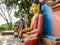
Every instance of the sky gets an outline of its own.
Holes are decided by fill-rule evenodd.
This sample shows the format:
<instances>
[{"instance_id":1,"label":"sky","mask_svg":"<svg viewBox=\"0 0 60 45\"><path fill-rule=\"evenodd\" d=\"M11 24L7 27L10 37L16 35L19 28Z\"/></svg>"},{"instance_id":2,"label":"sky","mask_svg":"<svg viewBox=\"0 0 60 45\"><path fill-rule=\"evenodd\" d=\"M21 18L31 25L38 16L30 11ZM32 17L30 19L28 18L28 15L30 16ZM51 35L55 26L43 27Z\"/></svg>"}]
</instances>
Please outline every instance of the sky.
<instances>
[{"instance_id":1,"label":"sky","mask_svg":"<svg viewBox=\"0 0 60 45\"><path fill-rule=\"evenodd\" d=\"M11 13L12 19L12 23L13 23L19 20L21 18L16 18L14 15L14 11L13 9ZM0 16L0 25L8 23L3 19L4 18ZM9 19L8 14L6 11L5 12L7 19ZM0 13L3 13L1 11L0 9Z\"/></svg>"},{"instance_id":2,"label":"sky","mask_svg":"<svg viewBox=\"0 0 60 45\"><path fill-rule=\"evenodd\" d=\"M7 23L0 15L0 25L5 24ZM19 20L19 18L13 17L13 22L12 20L13 23Z\"/></svg>"},{"instance_id":3,"label":"sky","mask_svg":"<svg viewBox=\"0 0 60 45\"><path fill-rule=\"evenodd\" d=\"M19 20L21 18L18 18L14 17L14 8L11 13L12 19L12 21L13 23ZM0 15L0 25L5 24L7 23ZM8 19L9 19L7 11L5 11L3 10L7 18ZM1 11L0 9L0 13L3 13ZM1 6L0 7L3 9Z\"/></svg>"},{"instance_id":4,"label":"sky","mask_svg":"<svg viewBox=\"0 0 60 45\"><path fill-rule=\"evenodd\" d=\"M14 17L14 10L15 12L14 8L11 13L11 15L12 17L13 15L12 20L13 23L19 20L21 18L18 18ZM3 4L0 4L0 8L1 8L2 8L7 18L8 19L9 19L7 11L4 10L3 7L5 8L7 7ZM7 23L0 15L0 25L5 24ZM0 13L2 13L1 10L2 9L0 9ZM1 3L2 0L0 0ZM1 6L1 5L2 5L3 6ZM18 10L18 9L17 8L17 10Z\"/></svg>"}]
</instances>

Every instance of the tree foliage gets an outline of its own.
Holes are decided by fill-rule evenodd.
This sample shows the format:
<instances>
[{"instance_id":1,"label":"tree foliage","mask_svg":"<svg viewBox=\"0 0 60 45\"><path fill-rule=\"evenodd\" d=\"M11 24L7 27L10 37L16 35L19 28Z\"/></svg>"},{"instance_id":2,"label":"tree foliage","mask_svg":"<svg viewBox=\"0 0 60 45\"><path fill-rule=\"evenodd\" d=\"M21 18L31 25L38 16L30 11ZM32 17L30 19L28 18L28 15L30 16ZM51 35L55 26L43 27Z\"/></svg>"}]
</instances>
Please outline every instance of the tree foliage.
<instances>
[{"instance_id":1,"label":"tree foliage","mask_svg":"<svg viewBox=\"0 0 60 45\"><path fill-rule=\"evenodd\" d=\"M18 17L16 18L21 17L22 17L26 14L30 15L31 11L31 5L34 0L1 0L2 2L1 1L0 5L3 4L6 6L6 10L4 6L3 10L4 8L4 12L3 11L0 7L0 9L3 13L3 14L4 15L0 14L4 19L7 23L9 27L13 26L12 25L12 19L11 14L14 8L16 10L15 13L15 17ZM5 11L7 11L10 21L8 21L8 19L6 17ZM11 29L12 28L10 28L10 29Z\"/></svg>"},{"instance_id":2,"label":"tree foliage","mask_svg":"<svg viewBox=\"0 0 60 45\"><path fill-rule=\"evenodd\" d=\"M18 17L20 16L20 17L23 16L28 13L28 14L30 13L31 5L34 0L6 0L4 2L7 5L8 8L17 8L18 7L17 11L15 11L15 16ZM20 15L22 15L20 16Z\"/></svg>"},{"instance_id":3,"label":"tree foliage","mask_svg":"<svg viewBox=\"0 0 60 45\"><path fill-rule=\"evenodd\" d=\"M0 16L6 21L9 28L10 31L12 28L12 18L13 16L11 14L13 10L13 8L8 8L6 4L5 6L4 0L0 2L0 9L1 13L0 11Z\"/></svg>"}]
</instances>

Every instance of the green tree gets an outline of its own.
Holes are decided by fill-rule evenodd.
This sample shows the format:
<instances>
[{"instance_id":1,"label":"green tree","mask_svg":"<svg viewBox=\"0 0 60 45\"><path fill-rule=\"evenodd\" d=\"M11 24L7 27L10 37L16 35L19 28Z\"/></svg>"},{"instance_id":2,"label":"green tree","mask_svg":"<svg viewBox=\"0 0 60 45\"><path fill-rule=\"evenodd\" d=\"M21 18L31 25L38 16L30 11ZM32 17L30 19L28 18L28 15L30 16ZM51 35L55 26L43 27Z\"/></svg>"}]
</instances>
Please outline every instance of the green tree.
<instances>
[{"instance_id":1,"label":"green tree","mask_svg":"<svg viewBox=\"0 0 60 45\"><path fill-rule=\"evenodd\" d=\"M10 7L10 8L6 6L8 5L5 5L4 0L2 0L0 3L0 9L1 13L0 11L0 16L6 21L10 31L12 28L12 18L13 16L11 14L13 10L14 9ZM6 13L7 13L7 14L6 15ZM7 18L7 16L8 16L8 17Z\"/></svg>"},{"instance_id":2,"label":"green tree","mask_svg":"<svg viewBox=\"0 0 60 45\"><path fill-rule=\"evenodd\" d=\"M10 15L13 10L11 9L15 9L16 10L15 13L15 17L18 17L16 18L20 17L19 18L25 16L23 15L27 14L31 16L33 15L30 15L31 13L30 9L31 11L31 5L34 0L1 0L1 1L0 5L1 3L4 4L5 4L6 8L7 13L8 11L8 15L10 20L9 22L7 18L6 17L6 16L3 17L4 16L0 15L8 22L7 23L10 29L12 29L12 17L9 17L12 15ZM3 15L7 15L5 14ZM4 13L4 12L3 11L3 13Z\"/></svg>"},{"instance_id":3,"label":"green tree","mask_svg":"<svg viewBox=\"0 0 60 45\"><path fill-rule=\"evenodd\" d=\"M17 17L21 16L20 17L25 15L26 14L30 15L31 5L34 0L5 0L4 3L5 3L7 7L12 8L17 8L17 11L15 11L15 16Z\"/></svg>"}]
</instances>

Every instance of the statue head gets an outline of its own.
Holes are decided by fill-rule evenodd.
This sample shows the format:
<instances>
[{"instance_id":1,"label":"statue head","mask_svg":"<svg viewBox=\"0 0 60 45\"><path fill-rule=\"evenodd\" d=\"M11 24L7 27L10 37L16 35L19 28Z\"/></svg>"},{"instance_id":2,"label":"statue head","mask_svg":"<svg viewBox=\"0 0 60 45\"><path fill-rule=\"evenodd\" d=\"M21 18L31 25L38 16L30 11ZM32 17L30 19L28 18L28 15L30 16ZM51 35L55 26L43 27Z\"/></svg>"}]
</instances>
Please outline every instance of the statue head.
<instances>
[{"instance_id":1,"label":"statue head","mask_svg":"<svg viewBox=\"0 0 60 45\"><path fill-rule=\"evenodd\" d=\"M48 4L52 6L55 4L55 0L45 0L47 3Z\"/></svg>"},{"instance_id":2,"label":"statue head","mask_svg":"<svg viewBox=\"0 0 60 45\"><path fill-rule=\"evenodd\" d=\"M33 3L32 6L32 10L34 14L36 14L40 13L40 3Z\"/></svg>"},{"instance_id":3,"label":"statue head","mask_svg":"<svg viewBox=\"0 0 60 45\"><path fill-rule=\"evenodd\" d=\"M20 19L19 22L19 24L22 24L23 23L23 19Z\"/></svg>"}]
</instances>

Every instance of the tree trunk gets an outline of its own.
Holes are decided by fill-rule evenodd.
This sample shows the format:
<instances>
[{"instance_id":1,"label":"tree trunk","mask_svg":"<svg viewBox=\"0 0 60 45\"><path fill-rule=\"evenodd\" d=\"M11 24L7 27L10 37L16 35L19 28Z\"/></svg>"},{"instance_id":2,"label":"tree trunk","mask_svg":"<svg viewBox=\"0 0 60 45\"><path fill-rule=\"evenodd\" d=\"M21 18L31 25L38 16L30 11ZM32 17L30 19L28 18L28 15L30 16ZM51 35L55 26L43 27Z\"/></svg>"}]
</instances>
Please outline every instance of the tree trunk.
<instances>
[{"instance_id":1,"label":"tree trunk","mask_svg":"<svg viewBox=\"0 0 60 45\"><path fill-rule=\"evenodd\" d=\"M9 30L12 30L12 23L10 23L9 28Z\"/></svg>"}]
</instances>

